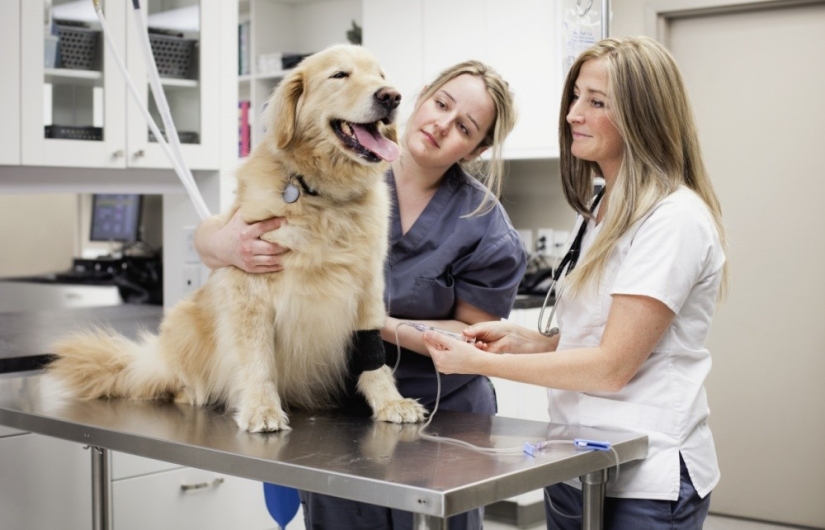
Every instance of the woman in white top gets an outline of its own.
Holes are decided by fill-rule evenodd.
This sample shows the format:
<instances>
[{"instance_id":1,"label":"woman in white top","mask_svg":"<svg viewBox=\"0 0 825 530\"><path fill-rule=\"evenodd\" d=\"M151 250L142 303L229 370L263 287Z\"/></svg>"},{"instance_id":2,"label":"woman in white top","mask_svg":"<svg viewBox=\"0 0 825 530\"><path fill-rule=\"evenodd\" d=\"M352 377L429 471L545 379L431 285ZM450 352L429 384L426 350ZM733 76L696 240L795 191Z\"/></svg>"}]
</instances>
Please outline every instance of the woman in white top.
<instances>
[{"instance_id":1,"label":"woman in white top","mask_svg":"<svg viewBox=\"0 0 825 530\"><path fill-rule=\"evenodd\" d=\"M701 529L709 504L709 494L720 478L712 436L706 422L709 412L704 386L712 362L705 344L716 302L726 286L725 241L719 203L703 165L692 113L681 76L671 55L651 38L605 39L581 55L571 69L563 91L560 123L561 175L566 199L580 215L576 232L586 222L578 266L568 271L556 305L560 334L549 336L505 322L480 323L465 329L464 334L477 339L477 348L429 331L424 339L436 365L442 373L479 373L548 387L550 421L559 423L636 431L650 436L647 459L623 465L618 482L610 481L605 509L606 529ZM548 487L548 528L578 528L581 522L561 515L581 514L579 482ZM605 194L591 215L590 209L596 175L604 178Z\"/></svg>"}]
</instances>

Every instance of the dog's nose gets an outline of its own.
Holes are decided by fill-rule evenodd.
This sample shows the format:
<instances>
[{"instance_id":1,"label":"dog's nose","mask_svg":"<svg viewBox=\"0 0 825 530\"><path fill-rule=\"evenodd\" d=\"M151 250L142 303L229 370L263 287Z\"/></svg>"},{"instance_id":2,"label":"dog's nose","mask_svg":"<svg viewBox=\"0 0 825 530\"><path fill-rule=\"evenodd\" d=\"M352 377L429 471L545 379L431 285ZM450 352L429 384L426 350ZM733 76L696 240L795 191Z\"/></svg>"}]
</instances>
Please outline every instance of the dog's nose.
<instances>
[{"instance_id":1,"label":"dog's nose","mask_svg":"<svg viewBox=\"0 0 825 530\"><path fill-rule=\"evenodd\" d=\"M401 99L401 95L397 90L387 87L383 87L377 91L374 95L377 102L388 110L394 110L399 106Z\"/></svg>"}]
</instances>

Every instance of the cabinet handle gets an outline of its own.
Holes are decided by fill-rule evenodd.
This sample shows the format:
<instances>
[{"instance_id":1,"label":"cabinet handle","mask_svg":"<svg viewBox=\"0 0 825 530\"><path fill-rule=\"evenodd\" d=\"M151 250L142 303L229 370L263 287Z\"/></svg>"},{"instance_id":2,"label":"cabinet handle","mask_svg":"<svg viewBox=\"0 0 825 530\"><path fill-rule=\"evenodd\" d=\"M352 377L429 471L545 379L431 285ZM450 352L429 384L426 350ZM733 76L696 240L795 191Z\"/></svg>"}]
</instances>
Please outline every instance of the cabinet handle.
<instances>
[{"instance_id":1,"label":"cabinet handle","mask_svg":"<svg viewBox=\"0 0 825 530\"><path fill-rule=\"evenodd\" d=\"M135 158L139 158L144 156L145 154L145 153L143 149L136 151L133 156Z\"/></svg>"},{"instance_id":2,"label":"cabinet handle","mask_svg":"<svg viewBox=\"0 0 825 530\"><path fill-rule=\"evenodd\" d=\"M116 151L112 154L113 159L114 158L119 158L124 156L124 152L122 149L120 149Z\"/></svg>"},{"instance_id":3,"label":"cabinet handle","mask_svg":"<svg viewBox=\"0 0 825 530\"><path fill-rule=\"evenodd\" d=\"M181 491L187 492L186 491L203 489L211 487L216 487L224 482L224 477L216 477L210 482L206 482L187 484L180 484Z\"/></svg>"}]
</instances>

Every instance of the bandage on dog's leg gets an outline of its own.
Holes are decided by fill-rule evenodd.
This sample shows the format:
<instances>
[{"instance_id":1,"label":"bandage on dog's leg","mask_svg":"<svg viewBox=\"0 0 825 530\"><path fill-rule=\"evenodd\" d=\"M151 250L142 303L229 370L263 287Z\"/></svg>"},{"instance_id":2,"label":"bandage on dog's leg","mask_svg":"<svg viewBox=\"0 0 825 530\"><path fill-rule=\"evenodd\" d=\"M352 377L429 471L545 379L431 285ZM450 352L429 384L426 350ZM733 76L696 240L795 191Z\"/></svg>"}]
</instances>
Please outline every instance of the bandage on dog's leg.
<instances>
[{"instance_id":1,"label":"bandage on dog's leg","mask_svg":"<svg viewBox=\"0 0 825 530\"><path fill-rule=\"evenodd\" d=\"M396 423L413 423L423 421L426 415L426 409L415 400L401 396L397 388L389 367L385 366L385 356L383 342L378 329L372 330L360 330L354 333L351 354L352 367L360 372L358 379L357 387L373 410L373 416L374 420Z\"/></svg>"},{"instance_id":2,"label":"bandage on dog's leg","mask_svg":"<svg viewBox=\"0 0 825 530\"><path fill-rule=\"evenodd\" d=\"M352 345L352 357L355 362L355 367L361 372L375 370L385 365L385 352L379 329L372 329L370 330L358 330L353 334Z\"/></svg>"}]
</instances>

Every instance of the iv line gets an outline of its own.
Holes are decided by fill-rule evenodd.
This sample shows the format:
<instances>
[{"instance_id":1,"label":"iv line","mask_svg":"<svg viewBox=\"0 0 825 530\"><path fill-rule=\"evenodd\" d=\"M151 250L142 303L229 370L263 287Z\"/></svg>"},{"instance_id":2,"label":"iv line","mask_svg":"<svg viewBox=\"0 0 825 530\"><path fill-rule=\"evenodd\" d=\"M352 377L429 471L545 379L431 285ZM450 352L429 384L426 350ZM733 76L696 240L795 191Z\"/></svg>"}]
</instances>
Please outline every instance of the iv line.
<instances>
[{"instance_id":1,"label":"iv line","mask_svg":"<svg viewBox=\"0 0 825 530\"><path fill-rule=\"evenodd\" d=\"M117 50L101 8L99 0L92 0L107 43L129 91L148 124L159 145L171 162L176 173L187 192L199 216L203 219L209 217L210 213L199 191L192 175L181 156L179 146L176 148L178 156L172 151L143 102L129 75L125 65ZM160 81L152 76L158 76L153 56L150 48L145 60L154 67L149 69L149 76L152 80L152 89L168 131L169 137L174 137L173 143L178 141L177 132L170 116L168 125L162 107L166 107L168 113L168 105L161 87L160 92L160 98L155 91L155 83L160 87ZM140 9L138 0L132 0L136 18L140 18ZM147 50L142 47L145 56ZM148 35L144 38L148 41ZM141 27L140 22L137 27Z\"/></svg>"}]
</instances>

